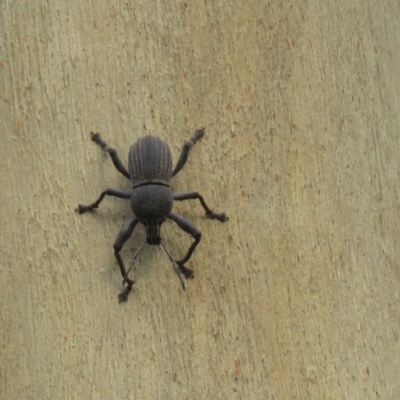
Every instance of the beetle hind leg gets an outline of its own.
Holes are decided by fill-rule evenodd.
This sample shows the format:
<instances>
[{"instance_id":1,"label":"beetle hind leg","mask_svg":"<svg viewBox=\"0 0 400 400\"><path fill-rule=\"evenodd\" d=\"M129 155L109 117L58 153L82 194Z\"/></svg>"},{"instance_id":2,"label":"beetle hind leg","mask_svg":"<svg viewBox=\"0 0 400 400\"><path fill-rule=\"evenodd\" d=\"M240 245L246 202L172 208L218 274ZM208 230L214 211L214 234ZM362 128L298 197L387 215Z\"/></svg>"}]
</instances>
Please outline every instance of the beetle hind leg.
<instances>
[{"instance_id":1,"label":"beetle hind leg","mask_svg":"<svg viewBox=\"0 0 400 400\"><path fill-rule=\"evenodd\" d=\"M176 175L183 167L187 161L190 150L195 144L197 141L201 139L204 135L205 130L206 129L202 128L196 130L195 133L190 140L185 143L183 147L178 161L172 173L172 177Z\"/></svg>"},{"instance_id":2,"label":"beetle hind leg","mask_svg":"<svg viewBox=\"0 0 400 400\"><path fill-rule=\"evenodd\" d=\"M116 150L108 145L102 138L100 134L101 133L95 133L91 132L92 137L92 141L93 141L109 154L112 160L114 165L119 172L129 179L130 179L130 176L128 172L122 162Z\"/></svg>"}]
</instances>

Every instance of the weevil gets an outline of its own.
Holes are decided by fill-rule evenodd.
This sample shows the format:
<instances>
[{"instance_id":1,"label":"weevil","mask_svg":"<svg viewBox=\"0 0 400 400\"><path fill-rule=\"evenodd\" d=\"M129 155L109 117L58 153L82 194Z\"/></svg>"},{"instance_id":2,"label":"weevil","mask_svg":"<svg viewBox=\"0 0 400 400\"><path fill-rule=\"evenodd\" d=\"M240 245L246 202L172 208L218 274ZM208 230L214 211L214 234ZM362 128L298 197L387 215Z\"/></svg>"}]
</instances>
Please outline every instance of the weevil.
<instances>
[{"instance_id":1,"label":"weevil","mask_svg":"<svg viewBox=\"0 0 400 400\"><path fill-rule=\"evenodd\" d=\"M184 144L175 167L172 171L172 156L168 144L157 137L149 135L138 139L130 148L128 159L128 171L124 166L116 150L108 145L102 138L100 134L91 132L91 137L93 141L109 154L116 169L127 178L131 180L133 187L131 191L116 189L107 189L103 191L95 202L89 205L78 205L77 211L81 214L96 209L106 196L112 196L124 199L129 199L134 216L127 221L119 232L113 246L115 255L123 278L123 290L118 296L120 302L126 302L135 281L128 276L133 265L127 271L120 254L124 245L131 236L138 223L144 224L146 232L146 239L138 248L134 254L133 259L134 263L140 251L145 243L152 245L161 245L172 263L175 271L179 278L184 291L185 285L182 279L181 274L187 279L194 278L194 271L184 265L190 259L201 238L201 233L191 221L180 215L172 212L173 201L182 201L192 199L198 199L205 211L207 217L224 222L229 218L223 213L216 213L209 208L204 199L198 192L190 191L172 193L170 186L170 180L182 169L186 162L191 149L204 135L204 128L196 130L191 139ZM174 260L161 239L160 230L161 226L167 219L171 219L184 231L191 235L194 240L184 257L179 260Z\"/></svg>"}]
</instances>

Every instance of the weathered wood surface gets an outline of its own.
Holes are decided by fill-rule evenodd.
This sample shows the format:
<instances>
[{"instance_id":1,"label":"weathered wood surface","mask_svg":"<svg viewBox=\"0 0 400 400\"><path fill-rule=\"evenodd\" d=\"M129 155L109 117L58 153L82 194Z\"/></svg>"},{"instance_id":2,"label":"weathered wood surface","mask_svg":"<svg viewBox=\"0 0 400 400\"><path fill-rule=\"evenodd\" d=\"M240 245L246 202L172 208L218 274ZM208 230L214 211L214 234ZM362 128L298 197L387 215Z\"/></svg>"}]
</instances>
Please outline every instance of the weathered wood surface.
<instances>
[{"instance_id":1,"label":"weathered wood surface","mask_svg":"<svg viewBox=\"0 0 400 400\"><path fill-rule=\"evenodd\" d=\"M400 399L400 342L399 191L400 129L400 10L399 1L335 0L288 2L275 1L165 2L33 2L1 2L0 90L1 278L0 398L13 399ZM90 130L100 131L126 162L129 146L142 134L154 133L169 142L176 161L183 142L200 126L206 126L206 136L194 147L186 167L173 182L173 190L198 190L217 211L226 211L231 220L225 224L204 219L201 207L194 201L176 205L175 210L192 219L204 236L190 264L197 274L184 294L169 262L160 248L146 248L136 267L137 286L125 305L116 303L121 281L112 248L116 234L130 214L129 202L108 198L98 212L81 216L73 212L78 203L90 203L107 187L129 188L129 182L115 170L109 158L90 141ZM188 236L167 222L162 231L171 252L179 258L191 243ZM127 263L144 232L141 228L122 253Z\"/></svg>"}]
</instances>

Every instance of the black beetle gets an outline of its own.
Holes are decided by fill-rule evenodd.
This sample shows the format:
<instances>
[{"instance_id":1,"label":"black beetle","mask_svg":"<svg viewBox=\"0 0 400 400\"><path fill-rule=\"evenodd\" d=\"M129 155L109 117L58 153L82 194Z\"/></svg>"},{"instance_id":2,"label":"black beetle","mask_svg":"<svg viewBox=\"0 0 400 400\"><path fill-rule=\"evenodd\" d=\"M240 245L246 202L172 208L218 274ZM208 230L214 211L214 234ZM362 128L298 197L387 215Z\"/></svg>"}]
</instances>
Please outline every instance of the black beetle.
<instances>
[{"instance_id":1,"label":"black beetle","mask_svg":"<svg viewBox=\"0 0 400 400\"><path fill-rule=\"evenodd\" d=\"M178 173L186 163L190 150L196 142L204 136L204 128L196 130L194 136L184 144L178 162L172 171L172 156L168 145L160 139L150 135L141 138L131 146L129 153L128 172L121 161L116 150L112 148L101 138L100 134L91 132L92 140L108 153L118 171L131 180L133 187L132 192L119 189L106 189L95 202L89 205L79 205L77 211L81 214L97 208L106 195L130 200L132 210L135 216L125 223L118 235L113 246L123 279L123 284L128 284L118 297L120 302L125 302L135 282L128 277L131 267L127 272L119 252L130 237L139 221L145 226L147 243L151 245L161 245L173 264L174 268L180 279L182 287L185 291L184 283L180 276L181 272L187 279L195 277L193 271L184 265L190 258L201 239L201 233L192 222L180 215L171 212L174 200L181 201L191 199L199 199L202 206L206 212L207 217L224 222L229 218L223 213L215 213L209 208L200 194L196 192L189 192L172 193L169 183L170 179ZM166 248L160 237L160 227L167 218L171 219L183 230L191 235L195 240L189 248L186 254L181 260L175 261ZM143 241L132 258L136 259L144 243ZM179 267L175 269L175 262Z\"/></svg>"}]
</instances>

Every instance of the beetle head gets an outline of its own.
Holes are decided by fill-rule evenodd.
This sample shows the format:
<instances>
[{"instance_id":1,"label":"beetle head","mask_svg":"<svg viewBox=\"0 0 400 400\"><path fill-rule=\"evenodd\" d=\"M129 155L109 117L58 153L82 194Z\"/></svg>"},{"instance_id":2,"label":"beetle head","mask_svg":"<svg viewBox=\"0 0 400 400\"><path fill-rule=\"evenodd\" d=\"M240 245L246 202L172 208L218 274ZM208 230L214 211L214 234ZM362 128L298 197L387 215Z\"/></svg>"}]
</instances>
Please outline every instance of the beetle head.
<instances>
[{"instance_id":1,"label":"beetle head","mask_svg":"<svg viewBox=\"0 0 400 400\"><path fill-rule=\"evenodd\" d=\"M160 228L164 220L163 220L159 218L146 218L141 221L145 227L146 230L147 242L150 245L159 245L161 240L160 233Z\"/></svg>"}]
</instances>

